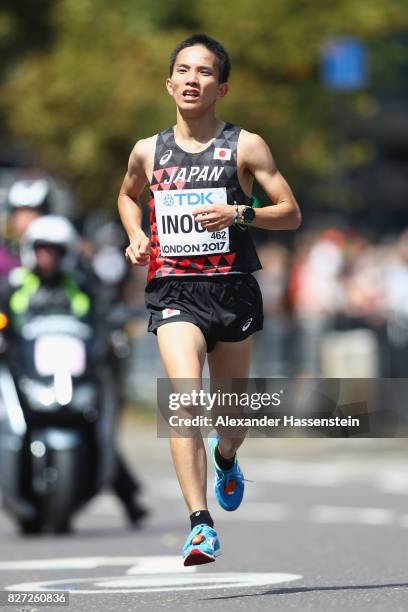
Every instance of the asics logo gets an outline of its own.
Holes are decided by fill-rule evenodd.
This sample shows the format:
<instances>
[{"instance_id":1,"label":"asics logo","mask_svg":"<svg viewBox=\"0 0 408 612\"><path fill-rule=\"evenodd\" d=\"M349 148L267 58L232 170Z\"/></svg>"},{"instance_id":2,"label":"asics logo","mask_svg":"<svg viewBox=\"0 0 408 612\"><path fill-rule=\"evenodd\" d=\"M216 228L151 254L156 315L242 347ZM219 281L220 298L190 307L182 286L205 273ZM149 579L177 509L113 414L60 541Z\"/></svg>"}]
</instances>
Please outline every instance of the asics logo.
<instances>
[{"instance_id":1,"label":"asics logo","mask_svg":"<svg viewBox=\"0 0 408 612\"><path fill-rule=\"evenodd\" d=\"M249 318L245 323L242 328L242 331L246 331L250 326L253 321L253 318Z\"/></svg>"},{"instance_id":2,"label":"asics logo","mask_svg":"<svg viewBox=\"0 0 408 612\"><path fill-rule=\"evenodd\" d=\"M160 165L163 165L171 158L172 154L173 151L169 149L169 150L166 151L160 159L159 162Z\"/></svg>"}]
</instances>

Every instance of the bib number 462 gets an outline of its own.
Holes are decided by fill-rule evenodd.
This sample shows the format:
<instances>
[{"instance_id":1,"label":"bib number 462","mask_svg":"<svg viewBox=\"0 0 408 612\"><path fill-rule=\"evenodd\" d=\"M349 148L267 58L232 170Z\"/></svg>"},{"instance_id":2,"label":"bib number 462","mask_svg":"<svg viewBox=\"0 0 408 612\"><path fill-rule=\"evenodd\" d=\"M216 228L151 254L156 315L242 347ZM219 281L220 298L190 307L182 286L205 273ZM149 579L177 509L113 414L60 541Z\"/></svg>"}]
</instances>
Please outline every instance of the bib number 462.
<instances>
[{"instance_id":1,"label":"bib number 462","mask_svg":"<svg viewBox=\"0 0 408 612\"><path fill-rule=\"evenodd\" d=\"M226 230L219 230L221 231L216 231L211 233L211 239L222 240L226 238Z\"/></svg>"}]
</instances>

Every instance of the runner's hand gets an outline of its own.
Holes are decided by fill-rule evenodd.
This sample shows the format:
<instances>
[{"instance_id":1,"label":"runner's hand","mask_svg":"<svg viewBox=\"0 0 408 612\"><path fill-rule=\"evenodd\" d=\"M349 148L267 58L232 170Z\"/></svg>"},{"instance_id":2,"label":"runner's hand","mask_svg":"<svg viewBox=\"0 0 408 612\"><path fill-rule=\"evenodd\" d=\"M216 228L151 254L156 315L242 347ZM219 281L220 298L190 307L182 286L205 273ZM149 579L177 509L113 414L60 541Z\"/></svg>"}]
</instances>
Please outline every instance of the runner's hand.
<instances>
[{"instance_id":1,"label":"runner's hand","mask_svg":"<svg viewBox=\"0 0 408 612\"><path fill-rule=\"evenodd\" d=\"M128 261L135 265L143 266L148 264L149 260L149 253L150 241L148 237L141 230L137 235L130 243L125 252L125 256Z\"/></svg>"},{"instance_id":2,"label":"runner's hand","mask_svg":"<svg viewBox=\"0 0 408 612\"><path fill-rule=\"evenodd\" d=\"M215 204L213 205L206 205L197 207L192 213L196 221L200 223L203 228L210 232L224 229L230 226L234 223L235 207L228 204Z\"/></svg>"}]
</instances>

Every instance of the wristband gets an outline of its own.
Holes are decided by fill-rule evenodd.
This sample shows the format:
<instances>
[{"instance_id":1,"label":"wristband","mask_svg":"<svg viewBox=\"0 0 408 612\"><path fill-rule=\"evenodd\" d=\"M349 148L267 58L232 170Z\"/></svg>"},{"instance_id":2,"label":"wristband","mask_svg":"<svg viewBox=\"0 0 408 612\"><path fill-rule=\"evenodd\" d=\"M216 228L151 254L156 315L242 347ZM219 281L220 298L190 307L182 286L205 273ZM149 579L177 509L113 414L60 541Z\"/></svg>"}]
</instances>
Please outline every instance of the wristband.
<instances>
[{"instance_id":1,"label":"wristband","mask_svg":"<svg viewBox=\"0 0 408 612\"><path fill-rule=\"evenodd\" d=\"M235 226L238 226L239 222L239 211L238 204L234 202L235 210L234 218L234 222L233 222Z\"/></svg>"},{"instance_id":2,"label":"wristband","mask_svg":"<svg viewBox=\"0 0 408 612\"><path fill-rule=\"evenodd\" d=\"M239 220L239 214L238 216L237 226L240 230L244 231L248 229L248 225L241 217L241 220Z\"/></svg>"},{"instance_id":3,"label":"wristband","mask_svg":"<svg viewBox=\"0 0 408 612\"><path fill-rule=\"evenodd\" d=\"M247 226L242 224L244 223L241 221L240 223L239 218L239 207L237 203L235 201L234 204L235 208L234 221L234 226L241 230L246 230L247 228Z\"/></svg>"}]
</instances>

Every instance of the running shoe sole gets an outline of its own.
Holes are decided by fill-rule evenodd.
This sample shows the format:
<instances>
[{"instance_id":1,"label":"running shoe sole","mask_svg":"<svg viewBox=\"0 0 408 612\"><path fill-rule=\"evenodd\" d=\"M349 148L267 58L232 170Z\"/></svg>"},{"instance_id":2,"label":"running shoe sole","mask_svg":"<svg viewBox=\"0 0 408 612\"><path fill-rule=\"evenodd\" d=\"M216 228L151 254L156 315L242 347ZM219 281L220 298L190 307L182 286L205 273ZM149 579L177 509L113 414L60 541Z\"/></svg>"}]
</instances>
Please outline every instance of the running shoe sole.
<instances>
[{"instance_id":1,"label":"running shoe sole","mask_svg":"<svg viewBox=\"0 0 408 612\"><path fill-rule=\"evenodd\" d=\"M204 552L194 547L184 559L184 566L189 566L205 564L213 562L216 560L216 557L221 555L221 552L216 553L213 555Z\"/></svg>"}]
</instances>

